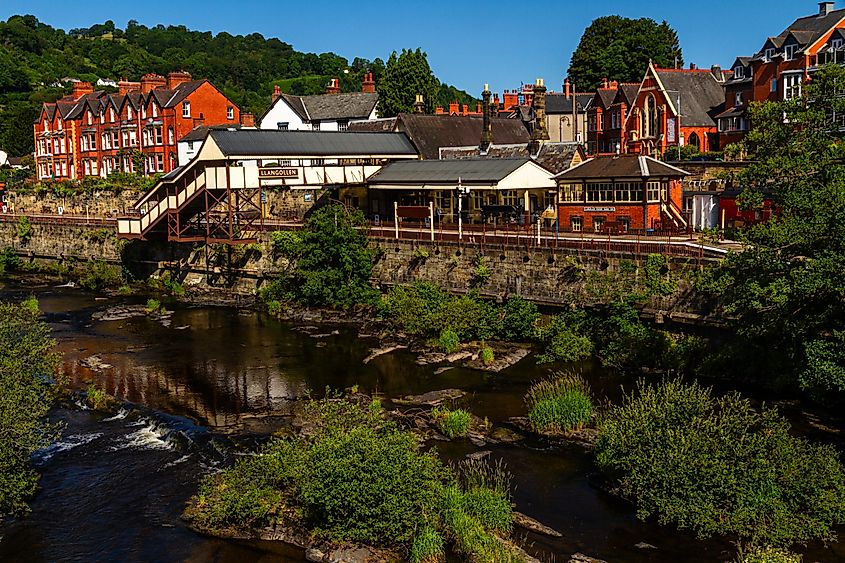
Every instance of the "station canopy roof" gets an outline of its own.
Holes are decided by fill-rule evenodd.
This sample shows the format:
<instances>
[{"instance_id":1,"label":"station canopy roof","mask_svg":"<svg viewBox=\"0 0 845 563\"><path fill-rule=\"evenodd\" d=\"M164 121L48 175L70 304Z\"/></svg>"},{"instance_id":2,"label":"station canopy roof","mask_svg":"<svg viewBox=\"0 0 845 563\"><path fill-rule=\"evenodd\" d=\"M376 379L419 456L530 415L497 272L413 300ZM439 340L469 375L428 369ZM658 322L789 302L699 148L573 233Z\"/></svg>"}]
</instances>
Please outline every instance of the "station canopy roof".
<instances>
[{"instance_id":1,"label":"station canopy roof","mask_svg":"<svg viewBox=\"0 0 845 563\"><path fill-rule=\"evenodd\" d=\"M211 144L218 149L207 156L213 158L215 152L220 152L219 156L231 158L278 157L357 157L361 158L394 157L417 157L417 151L405 135L401 133L367 133L303 131L251 130L211 130L205 145Z\"/></svg>"},{"instance_id":2,"label":"station canopy roof","mask_svg":"<svg viewBox=\"0 0 845 563\"><path fill-rule=\"evenodd\" d=\"M481 159L405 161L391 163L369 178L369 186L376 189L435 189L454 188L460 183L467 186L481 186L504 190L546 189L556 187L549 171L527 158L515 158L513 159Z\"/></svg>"}]
</instances>

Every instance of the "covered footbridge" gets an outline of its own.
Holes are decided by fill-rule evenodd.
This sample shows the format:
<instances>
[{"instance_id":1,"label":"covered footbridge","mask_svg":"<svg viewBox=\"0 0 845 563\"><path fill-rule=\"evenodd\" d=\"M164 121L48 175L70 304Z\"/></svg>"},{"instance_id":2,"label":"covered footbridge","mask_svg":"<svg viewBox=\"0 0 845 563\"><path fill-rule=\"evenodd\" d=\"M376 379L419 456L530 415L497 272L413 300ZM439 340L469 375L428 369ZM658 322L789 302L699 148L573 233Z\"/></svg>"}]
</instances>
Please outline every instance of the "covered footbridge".
<instances>
[{"instance_id":1,"label":"covered footbridge","mask_svg":"<svg viewBox=\"0 0 845 563\"><path fill-rule=\"evenodd\" d=\"M119 238L233 244L253 242L264 221L263 192L268 189L310 190L316 192L329 188L364 185L369 177L391 162L418 159L418 152L403 133L366 133L253 130L218 130L210 132L196 156L190 163L167 174L134 205L133 214L118 219Z\"/></svg>"}]
</instances>

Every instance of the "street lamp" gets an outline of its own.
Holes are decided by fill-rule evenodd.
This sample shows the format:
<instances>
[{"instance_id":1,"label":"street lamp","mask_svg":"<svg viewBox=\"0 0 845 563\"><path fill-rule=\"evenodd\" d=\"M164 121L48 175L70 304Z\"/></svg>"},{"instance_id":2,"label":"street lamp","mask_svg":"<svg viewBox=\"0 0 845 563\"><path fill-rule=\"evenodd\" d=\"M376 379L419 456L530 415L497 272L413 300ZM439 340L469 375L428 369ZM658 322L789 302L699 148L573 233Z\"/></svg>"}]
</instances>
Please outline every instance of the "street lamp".
<instances>
[{"instance_id":1,"label":"street lamp","mask_svg":"<svg viewBox=\"0 0 845 563\"><path fill-rule=\"evenodd\" d=\"M462 185L462 181L461 178L458 178L458 183L456 188L458 204L458 227L459 241L462 240L462 202L463 196L470 194L470 188Z\"/></svg>"}]
</instances>

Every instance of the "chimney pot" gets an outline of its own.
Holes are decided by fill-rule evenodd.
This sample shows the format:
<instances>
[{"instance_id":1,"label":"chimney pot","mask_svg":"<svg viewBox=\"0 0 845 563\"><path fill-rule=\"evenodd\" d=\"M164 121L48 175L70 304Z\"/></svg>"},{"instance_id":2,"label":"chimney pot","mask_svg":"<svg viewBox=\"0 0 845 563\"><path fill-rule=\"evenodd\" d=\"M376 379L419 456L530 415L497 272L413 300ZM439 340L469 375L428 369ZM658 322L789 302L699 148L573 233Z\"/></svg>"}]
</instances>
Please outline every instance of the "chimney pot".
<instances>
[{"instance_id":1,"label":"chimney pot","mask_svg":"<svg viewBox=\"0 0 845 563\"><path fill-rule=\"evenodd\" d=\"M326 94L340 94L339 79L337 78L331 78L329 85L326 90Z\"/></svg>"},{"instance_id":2,"label":"chimney pot","mask_svg":"<svg viewBox=\"0 0 845 563\"><path fill-rule=\"evenodd\" d=\"M608 78L602 78L601 84L601 88L603 89L607 89L608 87Z\"/></svg>"},{"instance_id":3,"label":"chimney pot","mask_svg":"<svg viewBox=\"0 0 845 563\"><path fill-rule=\"evenodd\" d=\"M569 98L571 94L571 84L569 78L567 77L564 81L564 89L565 97Z\"/></svg>"},{"instance_id":4,"label":"chimney pot","mask_svg":"<svg viewBox=\"0 0 845 563\"><path fill-rule=\"evenodd\" d=\"M279 86L278 85L274 85L274 90L272 95L271 98L272 103L275 103L281 95L281 90Z\"/></svg>"},{"instance_id":5,"label":"chimney pot","mask_svg":"<svg viewBox=\"0 0 845 563\"><path fill-rule=\"evenodd\" d=\"M692 70L696 70L696 65L694 63L690 63L689 67L691 71Z\"/></svg>"},{"instance_id":6,"label":"chimney pot","mask_svg":"<svg viewBox=\"0 0 845 563\"><path fill-rule=\"evenodd\" d=\"M372 72L367 72L362 83L362 92L369 93L375 93L376 90Z\"/></svg>"},{"instance_id":7,"label":"chimney pot","mask_svg":"<svg viewBox=\"0 0 845 563\"><path fill-rule=\"evenodd\" d=\"M835 10L835 2L819 2L819 16L825 16Z\"/></svg>"}]
</instances>

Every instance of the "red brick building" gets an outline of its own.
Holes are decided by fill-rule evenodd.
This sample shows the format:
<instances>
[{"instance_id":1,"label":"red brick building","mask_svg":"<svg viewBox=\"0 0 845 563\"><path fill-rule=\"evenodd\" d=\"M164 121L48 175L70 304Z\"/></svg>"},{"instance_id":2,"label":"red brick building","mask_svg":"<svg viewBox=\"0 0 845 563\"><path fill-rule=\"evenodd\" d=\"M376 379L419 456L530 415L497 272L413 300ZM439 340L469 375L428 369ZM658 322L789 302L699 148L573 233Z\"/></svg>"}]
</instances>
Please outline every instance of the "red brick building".
<instances>
[{"instance_id":1,"label":"red brick building","mask_svg":"<svg viewBox=\"0 0 845 563\"><path fill-rule=\"evenodd\" d=\"M688 222L682 212L682 178L689 174L685 171L647 156L634 155L597 156L555 176L558 186L558 216L561 231L570 232L618 233L633 231L664 230L687 230Z\"/></svg>"},{"instance_id":2,"label":"red brick building","mask_svg":"<svg viewBox=\"0 0 845 563\"><path fill-rule=\"evenodd\" d=\"M687 144L696 146L701 153L719 149L719 142L715 116L724 109L724 92L722 85L728 75L716 66L709 70L695 68L683 69L663 69L650 65L641 84L620 84L606 81L596 92L588 114L588 149L591 154L643 154L658 157L669 150Z\"/></svg>"},{"instance_id":3,"label":"red brick building","mask_svg":"<svg viewBox=\"0 0 845 563\"><path fill-rule=\"evenodd\" d=\"M749 102L777 101L789 99L800 95L802 86L815 70L828 63L845 64L845 9L835 10L835 2L820 2L818 13L799 18L777 36L767 38L760 51L751 57L739 57L734 64L733 75L725 84L725 109L718 116L721 145L741 140L751 127L746 111Z\"/></svg>"},{"instance_id":4,"label":"red brick building","mask_svg":"<svg viewBox=\"0 0 845 563\"><path fill-rule=\"evenodd\" d=\"M72 94L52 103L44 104L41 114L34 124L36 170L38 179L80 179L86 176L106 176L113 171L136 172L136 164L143 160L143 173L167 173L177 166L177 141L198 125L213 125L241 123L240 109L207 80L193 80L189 73L175 72L164 77L153 74L145 75L140 82L121 81L118 93L95 92L89 82L74 83ZM251 116L244 114L246 121Z\"/></svg>"}]
</instances>

